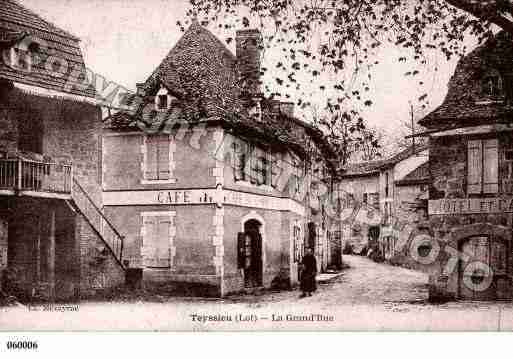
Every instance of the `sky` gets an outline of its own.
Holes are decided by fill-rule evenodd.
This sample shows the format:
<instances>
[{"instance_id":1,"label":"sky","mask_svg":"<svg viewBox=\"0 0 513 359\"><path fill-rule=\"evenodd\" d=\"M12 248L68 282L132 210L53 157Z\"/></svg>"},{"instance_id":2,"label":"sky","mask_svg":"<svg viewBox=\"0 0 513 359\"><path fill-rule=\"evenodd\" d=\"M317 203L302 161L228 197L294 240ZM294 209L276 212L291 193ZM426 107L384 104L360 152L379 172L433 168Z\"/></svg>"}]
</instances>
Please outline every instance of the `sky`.
<instances>
[{"instance_id":1,"label":"sky","mask_svg":"<svg viewBox=\"0 0 513 359\"><path fill-rule=\"evenodd\" d=\"M87 66L111 81L135 90L135 83L144 81L158 65L182 35L176 23L184 19L189 0L19 0L25 5L53 23L79 37ZM362 109L365 118L371 126L382 128L391 138L398 133L401 123L410 119L410 103L414 104L415 117L421 117L438 106L443 100L447 91L447 84L456 64L456 60L448 62L440 55L432 57L421 76L414 79L403 75L411 69L407 64L397 62L402 53L392 46L386 46L376 55L381 63L374 68L370 96L374 104L369 108ZM416 100L424 93L429 94L429 107L422 111ZM225 36L211 29L222 40ZM425 85L419 87L419 81L423 81ZM435 73L434 67L439 68ZM234 51L233 44L230 49Z\"/></svg>"}]
</instances>

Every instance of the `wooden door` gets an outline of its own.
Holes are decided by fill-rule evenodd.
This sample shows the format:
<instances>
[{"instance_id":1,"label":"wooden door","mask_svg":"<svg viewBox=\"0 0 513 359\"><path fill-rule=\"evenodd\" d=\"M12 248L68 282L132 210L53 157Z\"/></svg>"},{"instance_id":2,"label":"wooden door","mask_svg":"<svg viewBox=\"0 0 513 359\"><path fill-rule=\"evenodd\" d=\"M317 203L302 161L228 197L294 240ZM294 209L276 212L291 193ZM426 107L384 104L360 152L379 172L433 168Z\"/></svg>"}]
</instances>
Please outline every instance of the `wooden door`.
<instances>
[{"instance_id":1,"label":"wooden door","mask_svg":"<svg viewBox=\"0 0 513 359\"><path fill-rule=\"evenodd\" d=\"M501 278L507 276L507 249L505 243L499 240L493 240L489 237L485 236L476 236L464 241L461 248L462 252L469 256L468 263L461 263L459 277L459 295L462 299L481 300L495 300L502 295L496 285L502 283Z\"/></svg>"},{"instance_id":2,"label":"wooden door","mask_svg":"<svg viewBox=\"0 0 513 359\"><path fill-rule=\"evenodd\" d=\"M244 244L245 250L244 277L245 287L251 288L252 287L257 287L262 285L263 270L262 251L262 237L259 230L259 224L255 223L248 223L245 227L245 237Z\"/></svg>"}]
</instances>

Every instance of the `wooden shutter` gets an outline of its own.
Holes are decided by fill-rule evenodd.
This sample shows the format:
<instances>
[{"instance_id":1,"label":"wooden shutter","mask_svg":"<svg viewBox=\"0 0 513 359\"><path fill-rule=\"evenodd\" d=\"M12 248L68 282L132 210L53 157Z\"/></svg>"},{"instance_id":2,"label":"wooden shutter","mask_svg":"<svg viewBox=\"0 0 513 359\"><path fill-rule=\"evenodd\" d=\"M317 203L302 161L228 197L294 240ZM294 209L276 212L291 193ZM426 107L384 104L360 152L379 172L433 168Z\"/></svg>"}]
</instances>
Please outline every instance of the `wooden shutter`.
<instances>
[{"instance_id":1,"label":"wooden shutter","mask_svg":"<svg viewBox=\"0 0 513 359\"><path fill-rule=\"evenodd\" d=\"M497 139L491 139L489 140L485 140L483 144L483 193L498 193L498 143Z\"/></svg>"},{"instance_id":2,"label":"wooden shutter","mask_svg":"<svg viewBox=\"0 0 513 359\"><path fill-rule=\"evenodd\" d=\"M170 267L170 237L171 217L167 216L158 217L156 217L157 227L157 233L156 266L159 267Z\"/></svg>"},{"instance_id":3,"label":"wooden shutter","mask_svg":"<svg viewBox=\"0 0 513 359\"><path fill-rule=\"evenodd\" d=\"M145 175L145 179L150 180L154 180L158 178L158 165L157 167L158 160L157 156L158 140L156 136L146 136L146 152Z\"/></svg>"},{"instance_id":4,"label":"wooden shutter","mask_svg":"<svg viewBox=\"0 0 513 359\"><path fill-rule=\"evenodd\" d=\"M493 241L491 244L491 254L490 263L495 275L503 275L507 274L507 247L501 242L497 241Z\"/></svg>"},{"instance_id":5,"label":"wooden shutter","mask_svg":"<svg viewBox=\"0 0 513 359\"><path fill-rule=\"evenodd\" d=\"M157 217L153 216L143 216L143 238L142 253L143 265L147 267L157 267Z\"/></svg>"},{"instance_id":6,"label":"wooden shutter","mask_svg":"<svg viewBox=\"0 0 513 359\"><path fill-rule=\"evenodd\" d=\"M158 178L160 180L166 180L170 179L170 141L169 136L158 136L157 149L157 154Z\"/></svg>"},{"instance_id":7,"label":"wooden shutter","mask_svg":"<svg viewBox=\"0 0 513 359\"><path fill-rule=\"evenodd\" d=\"M246 150L245 146L243 146L241 142L233 142L233 153L234 159L233 163L234 173L234 177L236 181L241 181L245 180L246 155Z\"/></svg>"},{"instance_id":8,"label":"wooden shutter","mask_svg":"<svg viewBox=\"0 0 513 359\"><path fill-rule=\"evenodd\" d=\"M481 193L482 185L482 143L479 139L474 141L469 141L468 143L467 162L468 166L467 171L467 185L468 193Z\"/></svg>"},{"instance_id":9,"label":"wooden shutter","mask_svg":"<svg viewBox=\"0 0 513 359\"><path fill-rule=\"evenodd\" d=\"M271 186L275 188L277 187L280 174L279 159L278 154L271 154L270 173L270 182Z\"/></svg>"},{"instance_id":10,"label":"wooden shutter","mask_svg":"<svg viewBox=\"0 0 513 359\"><path fill-rule=\"evenodd\" d=\"M243 269L245 266L246 255L245 248L245 234L244 232L240 232L238 233L237 242L238 264L238 269Z\"/></svg>"}]
</instances>

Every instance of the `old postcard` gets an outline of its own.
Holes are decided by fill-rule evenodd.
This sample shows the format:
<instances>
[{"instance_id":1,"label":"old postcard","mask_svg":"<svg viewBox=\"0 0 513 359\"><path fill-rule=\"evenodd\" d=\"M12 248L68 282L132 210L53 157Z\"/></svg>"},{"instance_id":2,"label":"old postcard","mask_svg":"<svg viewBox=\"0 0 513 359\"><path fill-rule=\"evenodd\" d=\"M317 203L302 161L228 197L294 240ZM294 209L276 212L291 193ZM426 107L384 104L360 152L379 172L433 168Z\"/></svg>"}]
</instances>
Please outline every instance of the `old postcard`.
<instances>
[{"instance_id":1,"label":"old postcard","mask_svg":"<svg viewBox=\"0 0 513 359\"><path fill-rule=\"evenodd\" d=\"M513 322L513 4L509 1L380 0L376 1L146 0L0 0L0 331L384 331L512 331ZM11 347L30 349L31 342L11 342Z\"/></svg>"}]
</instances>

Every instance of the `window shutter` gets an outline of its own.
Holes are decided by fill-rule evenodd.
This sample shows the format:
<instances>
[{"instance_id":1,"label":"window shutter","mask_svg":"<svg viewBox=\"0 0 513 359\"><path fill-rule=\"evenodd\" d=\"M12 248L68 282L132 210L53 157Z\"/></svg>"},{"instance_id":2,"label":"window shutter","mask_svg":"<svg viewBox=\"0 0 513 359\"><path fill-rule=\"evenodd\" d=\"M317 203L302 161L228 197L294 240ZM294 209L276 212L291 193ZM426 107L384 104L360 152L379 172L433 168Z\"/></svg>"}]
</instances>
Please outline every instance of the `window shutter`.
<instances>
[{"instance_id":1,"label":"window shutter","mask_svg":"<svg viewBox=\"0 0 513 359\"><path fill-rule=\"evenodd\" d=\"M279 159L277 154L272 154L271 156L271 160L270 167L271 167L270 171L271 177L270 182L271 186L275 188L277 187L280 174Z\"/></svg>"},{"instance_id":2,"label":"window shutter","mask_svg":"<svg viewBox=\"0 0 513 359\"><path fill-rule=\"evenodd\" d=\"M484 167L483 172L483 193L498 193L498 143L497 139L484 140L484 146L483 153L484 159L483 163Z\"/></svg>"},{"instance_id":3,"label":"window shutter","mask_svg":"<svg viewBox=\"0 0 513 359\"><path fill-rule=\"evenodd\" d=\"M238 257L238 268L242 270L245 266L246 255L245 254L245 233L243 232L239 232L238 235L237 239Z\"/></svg>"},{"instance_id":4,"label":"window shutter","mask_svg":"<svg viewBox=\"0 0 513 359\"><path fill-rule=\"evenodd\" d=\"M467 161L468 165L467 174L467 183L468 193L481 193L482 183L482 143L479 139L474 141L468 141L468 157Z\"/></svg>"},{"instance_id":5,"label":"window shutter","mask_svg":"<svg viewBox=\"0 0 513 359\"><path fill-rule=\"evenodd\" d=\"M157 225L157 238L156 261L156 267L169 267L171 263L170 262L170 236L171 218L168 216L163 216L161 217L156 217Z\"/></svg>"},{"instance_id":6,"label":"window shutter","mask_svg":"<svg viewBox=\"0 0 513 359\"><path fill-rule=\"evenodd\" d=\"M246 154L246 149L241 142L234 142L233 145L234 167L233 165L234 171L234 176L236 181L241 181L245 180Z\"/></svg>"},{"instance_id":7,"label":"window shutter","mask_svg":"<svg viewBox=\"0 0 513 359\"><path fill-rule=\"evenodd\" d=\"M157 218L152 216L143 216L143 242L142 253L143 265L149 267L157 267Z\"/></svg>"},{"instance_id":8,"label":"window shutter","mask_svg":"<svg viewBox=\"0 0 513 359\"><path fill-rule=\"evenodd\" d=\"M170 141L169 136L160 136L159 135L157 145L158 175L158 179L162 180L166 180L170 179L170 155L169 157L170 149Z\"/></svg>"},{"instance_id":9,"label":"window shutter","mask_svg":"<svg viewBox=\"0 0 513 359\"><path fill-rule=\"evenodd\" d=\"M146 139L146 152L145 175L145 179L154 180L158 178L158 174L157 165L158 161L157 156L157 144L158 144L156 136L147 136Z\"/></svg>"}]
</instances>

